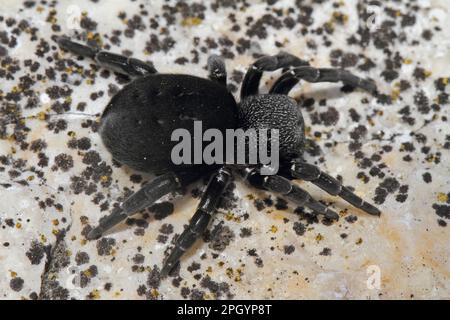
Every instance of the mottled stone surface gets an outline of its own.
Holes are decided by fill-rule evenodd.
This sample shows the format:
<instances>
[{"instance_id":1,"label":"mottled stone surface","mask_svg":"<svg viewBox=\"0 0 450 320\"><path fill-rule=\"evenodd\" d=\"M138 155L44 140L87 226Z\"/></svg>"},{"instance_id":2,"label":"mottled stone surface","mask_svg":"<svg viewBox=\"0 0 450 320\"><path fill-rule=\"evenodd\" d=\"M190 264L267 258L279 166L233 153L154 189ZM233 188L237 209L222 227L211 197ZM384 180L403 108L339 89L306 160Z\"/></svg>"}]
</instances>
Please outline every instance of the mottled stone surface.
<instances>
[{"instance_id":1,"label":"mottled stone surface","mask_svg":"<svg viewBox=\"0 0 450 320\"><path fill-rule=\"evenodd\" d=\"M373 299L450 298L450 226L450 147L449 104L450 82L449 2L445 0L391 1L215 1L207 2L145 1L60 1L50 2L5 0L0 13L0 299L129 299L328 298L368 298ZM309 61L313 66L342 67L375 80L381 94L377 98L358 90L349 93L341 84L301 84L291 93L305 117L309 142L304 158L355 188L357 194L375 203L383 212L380 218L370 216L304 182L297 182L340 214L340 220L330 225L305 209L292 207L270 194L254 190L237 180L210 230L183 259L177 274L162 281L158 275L165 255L195 209L203 182L198 183L184 196L167 197L153 207L138 214L97 241L87 241L85 235L100 219L151 177L114 163L96 132L99 116L110 97L128 81L57 48L55 38L60 35L154 63L160 72L206 75L206 59L212 52L226 58L230 88L238 98L238 89L247 66L260 55L287 51ZM266 74L261 90L266 90L281 73ZM368 279L373 271L380 272L380 286Z\"/></svg>"}]
</instances>

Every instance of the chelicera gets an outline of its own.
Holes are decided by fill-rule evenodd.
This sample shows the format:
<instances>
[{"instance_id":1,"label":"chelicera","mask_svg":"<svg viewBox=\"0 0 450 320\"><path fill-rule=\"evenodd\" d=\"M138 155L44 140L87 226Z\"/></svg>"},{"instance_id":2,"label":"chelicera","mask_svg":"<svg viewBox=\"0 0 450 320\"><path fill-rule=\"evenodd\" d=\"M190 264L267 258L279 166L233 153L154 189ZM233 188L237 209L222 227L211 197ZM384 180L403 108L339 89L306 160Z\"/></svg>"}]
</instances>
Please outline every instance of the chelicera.
<instances>
[{"instance_id":1,"label":"chelicera","mask_svg":"<svg viewBox=\"0 0 450 320\"><path fill-rule=\"evenodd\" d=\"M96 239L126 218L151 205L165 195L182 189L200 178L210 175L209 181L189 225L176 240L175 245L163 264L161 275L166 276L178 264L181 257L207 228L215 212L218 201L235 173L254 187L272 192L331 220L338 220L338 214L320 202L312 198L310 194L292 182L295 178L310 181L330 194L342 198L354 206L372 215L380 216L380 210L362 199L336 179L301 158L305 139L303 118L295 101L286 94L301 80L312 82L340 82L376 94L376 86L372 80L362 79L343 69L317 68L290 54L283 52L273 56L264 56L256 60L249 68L244 77L240 94L242 100L238 104L231 93L227 90L225 65L222 59L214 54L208 58L209 79L183 74L160 74L152 65L139 60L103 51L74 42L63 36L58 41L60 47L77 55L92 58L101 66L126 75L134 79L113 97L102 114L99 130L103 142L115 160L136 170L156 175L155 178L129 197L109 215L101 219L98 226L87 235L88 239ZM261 165L238 166L226 165L174 165L171 160L171 150L175 143L171 138L171 134L175 129L182 128L192 131L194 119L201 121L204 129L215 128L223 132L229 128L279 129L280 169L277 175L261 175ZM275 81L268 94L260 94L258 88L264 71L286 70L279 79Z\"/></svg>"}]
</instances>

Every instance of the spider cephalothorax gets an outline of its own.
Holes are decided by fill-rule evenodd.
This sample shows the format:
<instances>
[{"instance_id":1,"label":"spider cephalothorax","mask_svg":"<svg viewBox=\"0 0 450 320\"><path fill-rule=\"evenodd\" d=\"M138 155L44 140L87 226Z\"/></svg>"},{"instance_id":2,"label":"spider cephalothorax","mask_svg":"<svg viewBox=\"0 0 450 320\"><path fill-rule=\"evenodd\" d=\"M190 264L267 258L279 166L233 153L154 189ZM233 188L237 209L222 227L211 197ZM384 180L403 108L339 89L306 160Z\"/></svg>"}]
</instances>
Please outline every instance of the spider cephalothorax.
<instances>
[{"instance_id":1,"label":"spider cephalothorax","mask_svg":"<svg viewBox=\"0 0 450 320\"><path fill-rule=\"evenodd\" d=\"M61 48L96 60L100 65L135 79L114 96L103 112L99 132L106 147L117 161L137 170L155 174L156 178L148 183L128 198L108 216L101 219L99 225L88 234L88 239L95 239L129 216L149 206L165 195L183 188L197 179L208 174L211 176L197 209L188 226L177 239L174 248L164 263L161 275L166 276L179 261L182 256L207 228L215 212L218 201L235 173L255 187L276 193L292 201L297 205L307 207L331 220L338 220L338 214L313 198L304 190L292 183L293 178L310 181L332 195L339 196L356 207L372 215L380 215L379 210L356 195L337 180L314 166L303 161L301 157L304 140L304 124L302 115L294 100L286 95L301 80L312 82L342 82L353 87L358 87L375 94L376 87L373 81L360 78L343 69L315 68L295 56L285 53L261 57L251 65L244 78L241 90L241 100L238 104L226 88L226 71L224 62L217 56L211 56L208 60L209 80L194 76L177 74L159 74L152 65L136 59L101 51L73 42L66 38L60 38L58 42ZM192 132L195 121L201 121L204 129L212 128L224 132L228 129L276 129L279 133L279 153L282 163L278 175L262 175L262 165L239 166L194 164L175 165L171 160L171 151L176 143L170 139L174 130L182 128ZM264 71L273 71L284 68L284 73L273 85L268 94L258 94L259 83Z\"/></svg>"}]
</instances>

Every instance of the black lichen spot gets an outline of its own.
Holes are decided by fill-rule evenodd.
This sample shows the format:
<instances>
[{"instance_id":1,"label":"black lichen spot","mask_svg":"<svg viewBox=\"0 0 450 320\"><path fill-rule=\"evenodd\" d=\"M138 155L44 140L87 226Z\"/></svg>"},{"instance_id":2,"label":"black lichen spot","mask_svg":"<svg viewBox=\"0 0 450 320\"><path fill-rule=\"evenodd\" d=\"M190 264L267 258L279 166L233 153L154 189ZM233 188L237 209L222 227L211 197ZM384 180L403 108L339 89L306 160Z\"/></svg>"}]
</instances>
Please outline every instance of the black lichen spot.
<instances>
[{"instance_id":1,"label":"black lichen spot","mask_svg":"<svg viewBox=\"0 0 450 320\"><path fill-rule=\"evenodd\" d=\"M45 246L40 243L39 241L35 240L33 240L30 248L26 253L26 255L30 261L32 265L39 265L46 252L46 250Z\"/></svg>"},{"instance_id":2,"label":"black lichen spot","mask_svg":"<svg viewBox=\"0 0 450 320\"><path fill-rule=\"evenodd\" d=\"M338 122L339 118L339 112L333 107L329 107L327 111L319 114L319 116L322 123L327 126L335 125Z\"/></svg>"},{"instance_id":3,"label":"black lichen spot","mask_svg":"<svg viewBox=\"0 0 450 320\"><path fill-rule=\"evenodd\" d=\"M447 219L450 219L450 206L448 205L443 205L433 204L432 207L435 211L435 212L439 217Z\"/></svg>"},{"instance_id":4,"label":"black lichen spot","mask_svg":"<svg viewBox=\"0 0 450 320\"><path fill-rule=\"evenodd\" d=\"M232 296L229 291L230 288L228 284L225 282L218 283L218 282L212 280L209 275L207 275L201 280L200 284L203 288L207 288L216 298L220 298L221 297L225 294L229 298L233 297Z\"/></svg>"},{"instance_id":5,"label":"black lichen spot","mask_svg":"<svg viewBox=\"0 0 450 320\"><path fill-rule=\"evenodd\" d=\"M116 240L112 238L109 238L105 237L97 241L97 251L100 256L110 255L112 253L113 247L116 243Z\"/></svg>"},{"instance_id":6,"label":"black lichen spot","mask_svg":"<svg viewBox=\"0 0 450 320\"><path fill-rule=\"evenodd\" d=\"M57 170L58 168L65 172L66 172L71 168L75 165L74 164L72 156L63 153L58 155L57 155L54 160L55 164L52 168L53 170Z\"/></svg>"},{"instance_id":7,"label":"black lichen spot","mask_svg":"<svg viewBox=\"0 0 450 320\"><path fill-rule=\"evenodd\" d=\"M138 183L142 182L142 176L138 174L132 174L130 177L130 181L134 183Z\"/></svg>"},{"instance_id":8,"label":"black lichen spot","mask_svg":"<svg viewBox=\"0 0 450 320\"><path fill-rule=\"evenodd\" d=\"M295 247L292 245L285 245L284 248L284 253L288 255L292 254L295 250Z\"/></svg>"},{"instance_id":9,"label":"black lichen spot","mask_svg":"<svg viewBox=\"0 0 450 320\"><path fill-rule=\"evenodd\" d=\"M345 220L349 223L353 223L357 221L358 217L353 215L352 215L345 217Z\"/></svg>"},{"instance_id":10,"label":"black lichen spot","mask_svg":"<svg viewBox=\"0 0 450 320\"><path fill-rule=\"evenodd\" d=\"M384 202L386 198L389 193L394 193L400 186L399 182L394 178L390 177L388 178L387 178L382 182L380 184L376 189L375 191L376 195L374 199L374 203L380 204L384 203Z\"/></svg>"},{"instance_id":11,"label":"black lichen spot","mask_svg":"<svg viewBox=\"0 0 450 320\"><path fill-rule=\"evenodd\" d=\"M201 265L198 263L194 261L191 265L187 267L187 270L192 273L194 271L196 271L200 269Z\"/></svg>"},{"instance_id":12,"label":"black lichen spot","mask_svg":"<svg viewBox=\"0 0 450 320\"><path fill-rule=\"evenodd\" d=\"M204 293L205 295L204 291L199 290L197 289L193 289L191 292L190 299L193 300L204 300Z\"/></svg>"},{"instance_id":13,"label":"black lichen spot","mask_svg":"<svg viewBox=\"0 0 450 320\"><path fill-rule=\"evenodd\" d=\"M240 231L240 237L243 238L250 237L252 233L252 229L250 228L241 228Z\"/></svg>"},{"instance_id":14,"label":"black lichen spot","mask_svg":"<svg viewBox=\"0 0 450 320\"><path fill-rule=\"evenodd\" d=\"M223 226L219 222L216 226L211 233L212 233L212 238L209 247L214 250L217 251L221 252L222 251L234 240L235 236L232 230L227 226Z\"/></svg>"},{"instance_id":15,"label":"black lichen spot","mask_svg":"<svg viewBox=\"0 0 450 320\"><path fill-rule=\"evenodd\" d=\"M255 208L259 211L261 211L265 208L264 201L260 199L256 199L254 200L254 204Z\"/></svg>"},{"instance_id":16,"label":"black lichen spot","mask_svg":"<svg viewBox=\"0 0 450 320\"><path fill-rule=\"evenodd\" d=\"M306 228L304 224L300 222L294 222L293 230L294 230L296 234L300 236L304 235Z\"/></svg>"},{"instance_id":17,"label":"black lichen spot","mask_svg":"<svg viewBox=\"0 0 450 320\"><path fill-rule=\"evenodd\" d=\"M275 208L278 210L284 210L288 209L288 203L285 199L279 198L278 197L276 201Z\"/></svg>"},{"instance_id":18,"label":"black lichen spot","mask_svg":"<svg viewBox=\"0 0 450 320\"><path fill-rule=\"evenodd\" d=\"M88 263L90 258L89 257L88 253L80 251L79 253L78 251L75 257L75 262L76 262L78 266Z\"/></svg>"},{"instance_id":19,"label":"black lichen spot","mask_svg":"<svg viewBox=\"0 0 450 320\"><path fill-rule=\"evenodd\" d=\"M161 277L159 268L155 265L154 266L149 273L147 279L147 283L149 287L156 289L160 286L161 282Z\"/></svg>"},{"instance_id":20,"label":"black lichen spot","mask_svg":"<svg viewBox=\"0 0 450 320\"><path fill-rule=\"evenodd\" d=\"M152 206L148 209L149 211L154 213L154 215L155 219L160 220L161 220L172 214L174 210L174 206L171 202L165 201L166 202L157 203Z\"/></svg>"},{"instance_id":21,"label":"black lichen spot","mask_svg":"<svg viewBox=\"0 0 450 320\"><path fill-rule=\"evenodd\" d=\"M171 234L173 231L174 230L173 225L169 224L163 224L159 230L159 232L160 232L167 235Z\"/></svg>"},{"instance_id":22,"label":"black lichen spot","mask_svg":"<svg viewBox=\"0 0 450 320\"><path fill-rule=\"evenodd\" d=\"M83 163L89 165L95 165L102 160L98 152L93 150L90 151L88 151L84 156L82 160Z\"/></svg>"},{"instance_id":23,"label":"black lichen spot","mask_svg":"<svg viewBox=\"0 0 450 320\"><path fill-rule=\"evenodd\" d=\"M77 145L79 150L87 150L91 148L91 143L89 138L85 137L82 138L77 140Z\"/></svg>"},{"instance_id":24,"label":"black lichen spot","mask_svg":"<svg viewBox=\"0 0 450 320\"><path fill-rule=\"evenodd\" d=\"M24 281L23 279L19 277L16 277L10 280L10 285L11 289L17 292L21 291L23 289Z\"/></svg>"},{"instance_id":25,"label":"black lichen spot","mask_svg":"<svg viewBox=\"0 0 450 320\"><path fill-rule=\"evenodd\" d=\"M426 172L422 175L424 182L429 183L433 182L432 181L432 177L430 173L428 172Z\"/></svg>"},{"instance_id":26,"label":"black lichen spot","mask_svg":"<svg viewBox=\"0 0 450 320\"><path fill-rule=\"evenodd\" d=\"M144 262L145 258L145 256L141 254L137 253L133 258L133 262L136 264L142 264Z\"/></svg>"},{"instance_id":27,"label":"black lichen spot","mask_svg":"<svg viewBox=\"0 0 450 320\"><path fill-rule=\"evenodd\" d=\"M436 220L438 221L438 225L442 227L446 227L447 226L447 222L441 219Z\"/></svg>"},{"instance_id":28,"label":"black lichen spot","mask_svg":"<svg viewBox=\"0 0 450 320\"><path fill-rule=\"evenodd\" d=\"M386 178L380 185L380 187L386 189L389 193L393 193L394 192L398 189L400 185L398 181L394 178L388 177L390 178Z\"/></svg>"},{"instance_id":29,"label":"black lichen spot","mask_svg":"<svg viewBox=\"0 0 450 320\"><path fill-rule=\"evenodd\" d=\"M326 256L330 256L331 254L331 249L326 247L319 253L319 255Z\"/></svg>"}]
</instances>

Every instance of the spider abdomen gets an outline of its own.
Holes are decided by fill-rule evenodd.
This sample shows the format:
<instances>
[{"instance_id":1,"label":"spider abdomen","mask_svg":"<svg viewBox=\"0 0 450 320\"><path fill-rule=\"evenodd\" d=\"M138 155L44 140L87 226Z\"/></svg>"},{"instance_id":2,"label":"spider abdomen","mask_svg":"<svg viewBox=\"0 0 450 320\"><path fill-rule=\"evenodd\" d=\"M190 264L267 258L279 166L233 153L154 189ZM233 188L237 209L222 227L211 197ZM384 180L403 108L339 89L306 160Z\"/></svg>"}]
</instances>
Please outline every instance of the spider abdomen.
<instances>
[{"instance_id":1,"label":"spider abdomen","mask_svg":"<svg viewBox=\"0 0 450 320\"><path fill-rule=\"evenodd\" d=\"M105 109L101 118L100 133L106 147L117 161L139 171L148 172L159 174L171 170L186 170L186 166L172 167L171 154L172 148L176 145L177 141L171 141L171 135L175 129L185 129L192 133L194 126L194 121L201 121L203 130L214 128L224 132L227 128L235 129L237 124L237 106L233 97L224 86L206 79L188 75L168 74L152 74L135 80L120 91L113 97Z\"/></svg>"},{"instance_id":2,"label":"spider abdomen","mask_svg":"<svg viewBox=\"0 0 450 320\"><path fill-rule=\"evenodd\" d=\"M305 136L304 131L304 121L301 113L295 101L291 98L285 95L273 94L262 94L260 95L253 95L246 98L242 101L239 110L239 118L240 126L244 129L254 128L255 129L276 129L279 133L279 153L281 158L288 159L300 155L302 152Z\"/></svg>"}]
</instances>

